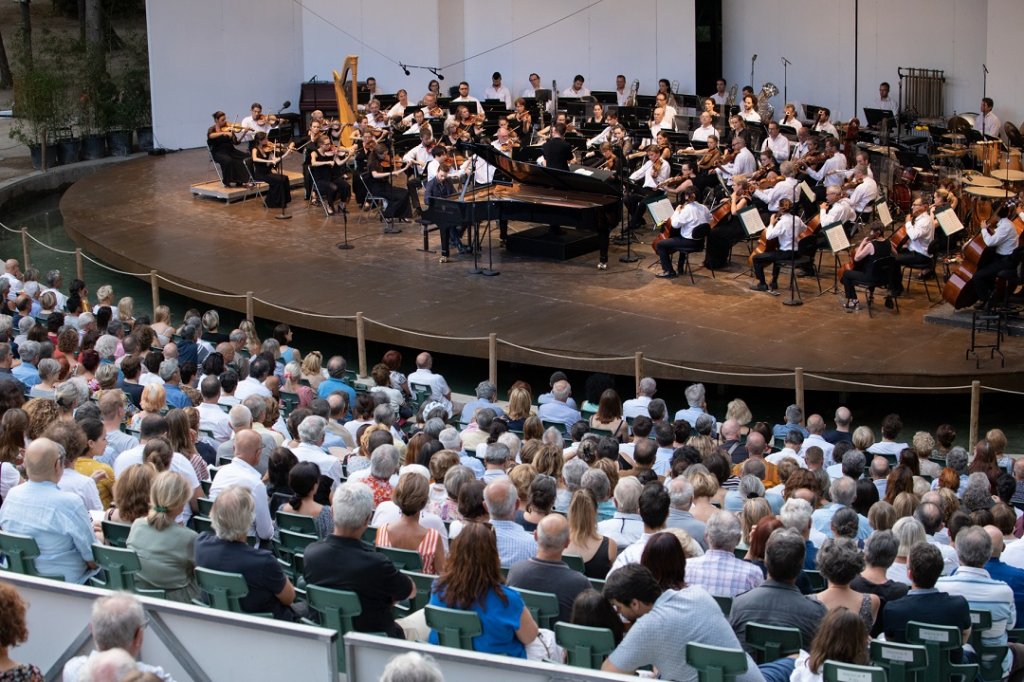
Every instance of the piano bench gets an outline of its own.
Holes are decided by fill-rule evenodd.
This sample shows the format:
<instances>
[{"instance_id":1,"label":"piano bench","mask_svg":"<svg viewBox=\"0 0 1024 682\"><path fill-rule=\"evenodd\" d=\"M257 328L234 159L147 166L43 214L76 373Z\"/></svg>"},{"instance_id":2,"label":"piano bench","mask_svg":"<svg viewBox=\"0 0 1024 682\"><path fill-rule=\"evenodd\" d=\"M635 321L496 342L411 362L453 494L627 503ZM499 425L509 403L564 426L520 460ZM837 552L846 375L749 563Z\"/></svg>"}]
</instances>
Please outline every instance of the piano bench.
<instances>
[{"instance_id":1,"label":"piano bench","mask_svg":"<svg viewBox=\"0 0 1024 682\"><path fill-rule=\"evenodd\" d=\"M429 233L433 231L439 231L440 227L432 222L429 218L422 217L416 221L421 225L421 230L423 241L423 248L418 250L428 253L435 253L429 249Z\"/></svg>"}]
</instances>

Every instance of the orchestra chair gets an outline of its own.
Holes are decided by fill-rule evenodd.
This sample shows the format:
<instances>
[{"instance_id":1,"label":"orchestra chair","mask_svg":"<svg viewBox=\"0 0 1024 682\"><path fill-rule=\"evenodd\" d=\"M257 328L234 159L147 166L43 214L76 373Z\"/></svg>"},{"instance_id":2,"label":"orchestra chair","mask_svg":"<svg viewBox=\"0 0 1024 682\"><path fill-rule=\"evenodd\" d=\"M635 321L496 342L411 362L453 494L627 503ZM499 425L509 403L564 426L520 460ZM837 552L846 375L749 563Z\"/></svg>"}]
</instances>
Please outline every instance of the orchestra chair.
<instances>
[{"instance_id":1,"label":"orchestra chair","mask_svg":"<svg viewBox=\"0 0 1024 682\"><path fill-rule=\"evenodd\" d=\"M365 190L364 204L369 202L373 208L377 211L380 222L388 222L384 216L384 211L387 205L387 200L383 197L374 195L371 189L370 180L371 175L369 171L359 174L359 178Z\"/></svg>"},{"instance_id":2,"label":"orchestra chair","mask_svg":"<svg viewBox=\"0 0 1024 682\"><path fill-rule=\"evenodd\" d=\"M688 271L691 280L691 284L695 284L694 273L689 259L689 255L703 252L705 249L707 237L710 231L710 224L704 223L694 228L693 234L693 238L697 243L691 246L681 248L678 250L679 256L679 265L677 269L680 275ZM706 268L711 272L713 280L715 275L713 268Z\"/></svg>"},{"instance_id":3,"label":"orchestra chair","mask_svg":"<svg viewBox=\"0 0 1024 682\"><path fill-rule=\"evenodd\" d=\"M740 674L747 672L748 668L748 661L747 656L742 649L735 649L704 645L690 641L686 646L685 653L685 660L687 664L697 670L699 682L734 682Z\"/></svg>"},{"instance_id":4,"label":"orchestra chair","mask_svg":"<svg viewBox=\"0 0 1024 682\"><path fill-rule=\"evenodd\" d=\"M907 264L902 266L901 274L906 272L906 281L904 287L904 293L909 293L912 279L912 275L915 270L924 273L931 273L934 277L936 260L935 254L931 254L929 263L926 265L921 265ZM928 282L931 277L927 277L920 280L923 283L929 303L933 301Z\"/></svg>"},{"instance_id":5,"label":"orchestra chair","mask_svg":"<svg viewBox=\"0 0 1024 682\"><path fill-rule=\"evenodd\" d=\"M888 297L892 299L895 311L899 314L898 296L892 294L891 285L891 276L896 265L894 256L886 256L876 260L874 264L874 276L869 282L859 282L854 285L855 291L863 291L865 295L865 306L870 319L874 297L874 293L877 288L884 288Z\"/></svg>"},{"instance_id":6,"label":"orchestra chair","mask_svg":"<svg viewBox=\"0 0 1024 682\"><path fill-rule=\"evenodd\" d=\"M325 217L330 217L326 204L323 200L323 196L319 189L317 182L313 173L313 166L306 166L305 171L308 175L311 184L312 190L311 196L315 195L317 199L317 203L323 212Z\"/></svg>"}]
</instances>

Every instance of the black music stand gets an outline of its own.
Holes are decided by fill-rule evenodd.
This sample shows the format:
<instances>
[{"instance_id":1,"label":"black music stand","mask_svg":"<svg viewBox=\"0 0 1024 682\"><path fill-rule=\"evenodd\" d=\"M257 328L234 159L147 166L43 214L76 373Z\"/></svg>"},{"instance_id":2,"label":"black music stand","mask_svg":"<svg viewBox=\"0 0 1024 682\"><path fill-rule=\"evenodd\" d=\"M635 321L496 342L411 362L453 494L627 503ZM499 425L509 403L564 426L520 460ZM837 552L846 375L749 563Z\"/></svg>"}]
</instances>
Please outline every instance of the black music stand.
<instances>
[{"instance_id":1,"label":"black music stand","mask_svg":"<svg viewBox=\"0 0 1024 682\"><path fill-rule=\"evenodd\" d=\"M632 254L631 245L635 237L630 229L628 229L628 222L629 218L625 201L626 185L625 169L626 165L626 159L622 148L619 144L613 147L616 155L617 177L620 192L622 209L621 226L620 235L625 234L627 249L627 254L619 257L619 261L625 263L634 263L641 260L639 255Z\"/></svg>"}]
</instances>

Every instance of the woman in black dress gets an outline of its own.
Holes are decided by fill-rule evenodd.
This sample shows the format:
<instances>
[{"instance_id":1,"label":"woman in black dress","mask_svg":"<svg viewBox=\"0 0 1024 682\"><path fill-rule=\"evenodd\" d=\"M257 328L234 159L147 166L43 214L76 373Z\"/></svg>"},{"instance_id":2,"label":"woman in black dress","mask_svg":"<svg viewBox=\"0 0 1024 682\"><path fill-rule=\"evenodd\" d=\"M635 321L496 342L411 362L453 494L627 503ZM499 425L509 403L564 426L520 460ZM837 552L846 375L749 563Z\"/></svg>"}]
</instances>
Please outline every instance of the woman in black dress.
<instances>
[{"instance_id":1,"label":"woman in black dress","mask_svg":"<svg viewBox=\"0 0 1024 682\"><path fill-rule=\"evenodd\" d=\"M208 129L207 143L215 162L222 168L222 181L225 186L242 186L250 182L249 175L242 161L247 158L246 153L234 147L238 142L235 128L227 123L225 112L219 111L212 114L215 124Z\"/></svg>"},{"instance_id":2,"label":"woman in black dress","mask_svg":"<svg viewBox=\"0 0 1024 682\"><path fill-rule=\"evenodd\" d=\"M277 155L278 149L277 145L268 139L266 133L258 132L254 137L254 144L251 154L254 171L254 177L258 180L267 183L269 187L265 204L269 208L285 208L291 200L290 179L282 173L276 171L280 162L294 149L294 144L285 150L282 156Z\"/></svg>"},{"instance_id":3,"label":"woman in black dress","mask_svg":"<svg viewBox=\"0 0 1024 682\"><path fill-rule=\"evenodd\" d=\"M374 196L383 197L388 202L383 212L385 220L390 224L396 219L408 220L411 216L411 207L408 193L404 188L395 186L393 179L406 171L404 165L394 163L386 145L380 143L369 156L370 189Z\"/></svg>"},{"instance_id":4,"label":"woman in black dress","mask_svg":"<svg viewBox=\"0 0 1024 682\"><path fill-rule=\"evenodd\" d=\"M349 190L347 182L345 186L346 193L342 193L340 186L337 182L336 170L343 159L332 142L329 135L320 135L317 141L317 147L311 152L310 163L315 186L328 214L333 215L339 196L343 196L343 200L347 201Z\"/></svg>"}]
</instances>

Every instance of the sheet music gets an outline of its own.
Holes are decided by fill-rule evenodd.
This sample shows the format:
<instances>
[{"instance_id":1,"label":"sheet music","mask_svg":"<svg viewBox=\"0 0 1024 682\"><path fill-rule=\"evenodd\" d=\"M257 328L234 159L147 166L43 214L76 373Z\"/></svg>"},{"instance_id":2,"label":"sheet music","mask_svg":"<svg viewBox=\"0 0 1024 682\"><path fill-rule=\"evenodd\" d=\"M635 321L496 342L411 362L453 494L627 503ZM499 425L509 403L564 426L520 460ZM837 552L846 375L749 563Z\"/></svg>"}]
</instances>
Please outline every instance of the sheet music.
<instances>
[{"instance_id":1,"label":"sheet music","mask_svg":"<svg viewBox=\"0 0 1024 682\"><path fill-rule=\"evenodd\" d=\"M586 167L579 167L574 170L575 173L587 176L591 176L594 174L592 170Z\"/></svg>"},{"instance_id":2,"label":"sheet music","mask_svg":"<svg viewBox=\"0 0 1024 682\"><path fill-rule=\"evenodd\" d=\"M824 231L829 243L831 251L835 254L844 251L850 247L850 243L842 223L837 222L825 227Z\"/></svg>"},{"instance_id":3,"label":"sheet music","mask_svg":"<svg viewBox=\"0 0 1024 682\"><path fill-rule=\"evenodd\" d=\"M935 213L935 218L940 227L947 237L951 237L955 234L964 230L964 226L952 209L948 206Z\"/></svg>"},{"instance_id":4,"label":"sheet music","mask_svg":"<svg viewBox=\"0 0 1024 682\"><path fill-rule=\"evenodd\" d=\"M802 181L799 185L799 187L806 197L808 201L814 203L816 199L816 195L806 181Z\"/></svg>"},{"instance_id":5,"label":"sheet music","mask_svg":"<svg viewBox=\"0 0 1024 682\"><path fill-rule=\"evenodd\" d=\"M671 217L674 212L674 209L669 199L665 198L660 200L648 203L647 207L654 221L656 227L660 227L666 223Z\"/></svg>"},{"instance_id":6,"label":"sheet music","mask_svg":"<svg viewBox=\"0 0 1024 682\"><path fill-rule=\"evenodd\" d=\"M748 236L752 236L765 230L766 228L759 212L753 207L748 207L740 212L739 216Z\"/></svg>"},{"instance_id":7,"label":"sheet music","mask_svg":"<svg viewBox=\"0 0 1024 682\"><path fill-rule=\"evenodd\" d=\"M884 200L879 200L875 205L876 212L881 223L885 228L893 224L893 220L887 204Z\"/></svg>"}]
</instances>

